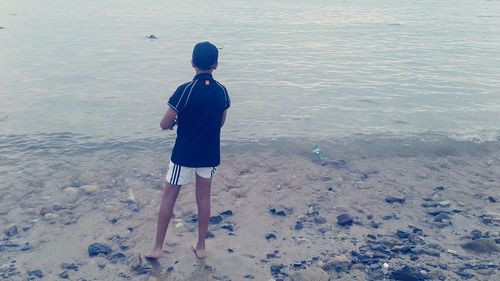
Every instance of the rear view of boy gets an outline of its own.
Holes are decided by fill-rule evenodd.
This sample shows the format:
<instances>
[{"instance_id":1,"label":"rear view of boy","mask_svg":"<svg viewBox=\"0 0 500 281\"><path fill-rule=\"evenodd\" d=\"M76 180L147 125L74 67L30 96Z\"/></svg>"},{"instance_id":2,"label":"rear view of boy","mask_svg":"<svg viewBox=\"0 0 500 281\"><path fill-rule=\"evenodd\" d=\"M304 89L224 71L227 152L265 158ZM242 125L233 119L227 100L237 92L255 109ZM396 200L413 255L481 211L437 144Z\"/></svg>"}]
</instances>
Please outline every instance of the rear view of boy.
<instances>
[{"instance_id":1,"label":"rear view of boy","mask_svg":"<svg viewBox=\"0 0 500 281\"><path fill-rule=\"evenodd\" d=\"M196 183L196 199L198 210L198 243L193 247L197 258L202 259L206 257L205 240L207 235L210 213L210 203L211 181L220 162L220 133L225 121L227 110L230 106L230 99L226 89L222 84L213 79L212 72L218 67L218 48L209 42L203 42L195 45L192 56L192 66L196 72L193 80L178 87L168 101L169 107L160 124L162 130L173 129L177 122L177 136L173 150L166 178L167 182L161 199L157 225L156 238L153 248L145 257L155 259L161 257L163 253L163 245L169 222L172 217L174 205L182 185L190 183L195 173Z\"/></svg>"}]
</instances>

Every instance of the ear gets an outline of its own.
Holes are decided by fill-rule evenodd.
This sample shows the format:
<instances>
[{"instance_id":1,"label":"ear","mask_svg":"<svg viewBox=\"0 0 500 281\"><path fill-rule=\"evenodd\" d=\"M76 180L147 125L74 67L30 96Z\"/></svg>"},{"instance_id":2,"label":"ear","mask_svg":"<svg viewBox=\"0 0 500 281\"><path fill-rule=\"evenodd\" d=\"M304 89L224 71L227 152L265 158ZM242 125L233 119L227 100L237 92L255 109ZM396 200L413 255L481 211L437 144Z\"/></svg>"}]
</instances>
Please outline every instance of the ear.
<instances>
[{"instance_id":1,"label":"ear","mask_svg":"<svg viewBox=\"0 0 500 281\"><path fill-rule=\"evenodd\" d=\"M196 68L196 66L193 61L194 60L191 60L191 64L193 68Z\"/></svg>"},{"instance_id":2,"label":"ear","mask_svg":"<svg viewBox=\"0 0 500 281\"><path fill-rule=\"evenodd\" d=\"M215 63L212 67L213 70L216 70L218 66L218 63Z\"/></svg>"}]
</instances>

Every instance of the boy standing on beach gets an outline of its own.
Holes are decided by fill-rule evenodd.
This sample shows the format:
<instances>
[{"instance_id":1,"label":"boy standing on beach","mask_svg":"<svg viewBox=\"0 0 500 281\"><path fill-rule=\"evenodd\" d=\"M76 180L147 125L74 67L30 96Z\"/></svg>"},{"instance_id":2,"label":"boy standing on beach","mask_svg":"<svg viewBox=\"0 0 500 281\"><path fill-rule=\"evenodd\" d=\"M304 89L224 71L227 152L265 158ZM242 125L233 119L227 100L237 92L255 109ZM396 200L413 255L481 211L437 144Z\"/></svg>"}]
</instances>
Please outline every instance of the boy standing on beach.
<instances>
[{"instance_id":1,"label":"boy standing on beach","mask_svg":"<svg viewBox=\"0 0 500 281\"><path fill-rule=\"evenodd\" d=\"M212 72L218 67L218 48L209 42L203 42L195 45L192 56L192 66L195 70L196 74L193 80L178 87L168 101L169 108L163 118L160 125L163 130L172 129L178 123L176 139L166 177L167 182L161 199L157 225L156 238L153 248L145 257L155 259L162 256L164 239L173 213L173 208L182 185L190 183L194 173L196 177L196 199L198 210L198 240L193 250L198 258L202 259L206 257L205 241L207 234L210 215L210 206L211 180L220 162L220 133L225 121L227 110L230 106L230 100L226 88L212 77Z\"/></svg>"}]
</instances>

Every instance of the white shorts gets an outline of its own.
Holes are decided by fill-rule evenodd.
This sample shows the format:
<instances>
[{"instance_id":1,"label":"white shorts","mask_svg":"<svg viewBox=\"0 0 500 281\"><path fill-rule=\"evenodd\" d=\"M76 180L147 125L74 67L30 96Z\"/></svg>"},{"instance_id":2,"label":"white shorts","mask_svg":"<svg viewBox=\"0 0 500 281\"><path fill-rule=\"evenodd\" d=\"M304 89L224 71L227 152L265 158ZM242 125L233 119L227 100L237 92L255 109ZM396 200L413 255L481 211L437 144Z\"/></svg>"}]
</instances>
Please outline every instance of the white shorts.
<instances>
[{"instance_id":1,"label":"white shorts","mask_svg":"<svg viewBox=\"0 0 500 281\"><path fill-rule=\"evenodd\" d=\"M199 176L203 178L212 178L216 171L218 167L201 167L195 168L187 167L175 164L170 160L168 171L166 177L167 182L173 185L183 185L191 183L195 172Z\"/></svg>"}]
</instances>

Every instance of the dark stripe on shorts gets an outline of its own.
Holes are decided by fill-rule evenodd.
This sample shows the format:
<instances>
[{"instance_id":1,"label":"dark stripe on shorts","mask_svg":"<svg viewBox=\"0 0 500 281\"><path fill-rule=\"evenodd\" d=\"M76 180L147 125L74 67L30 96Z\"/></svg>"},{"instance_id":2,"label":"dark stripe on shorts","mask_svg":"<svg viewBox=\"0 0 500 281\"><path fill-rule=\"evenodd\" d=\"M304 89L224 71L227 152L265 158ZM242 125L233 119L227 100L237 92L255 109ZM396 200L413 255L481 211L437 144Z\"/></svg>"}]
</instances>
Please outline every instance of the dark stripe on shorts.
<instances>
[{"instance_id":1,"label":"dark stripe on shorts","mask_svg":"<svg viewBox=\"0 0 500 281\"><path fill-rule=\"evenodd\" d=\"M179 170L179 166L176 164L174 164L174 165L170 181L170 184L175 185L177 185L178 176L177 175L177 171Z\"/></svg>"}]
</instances>

